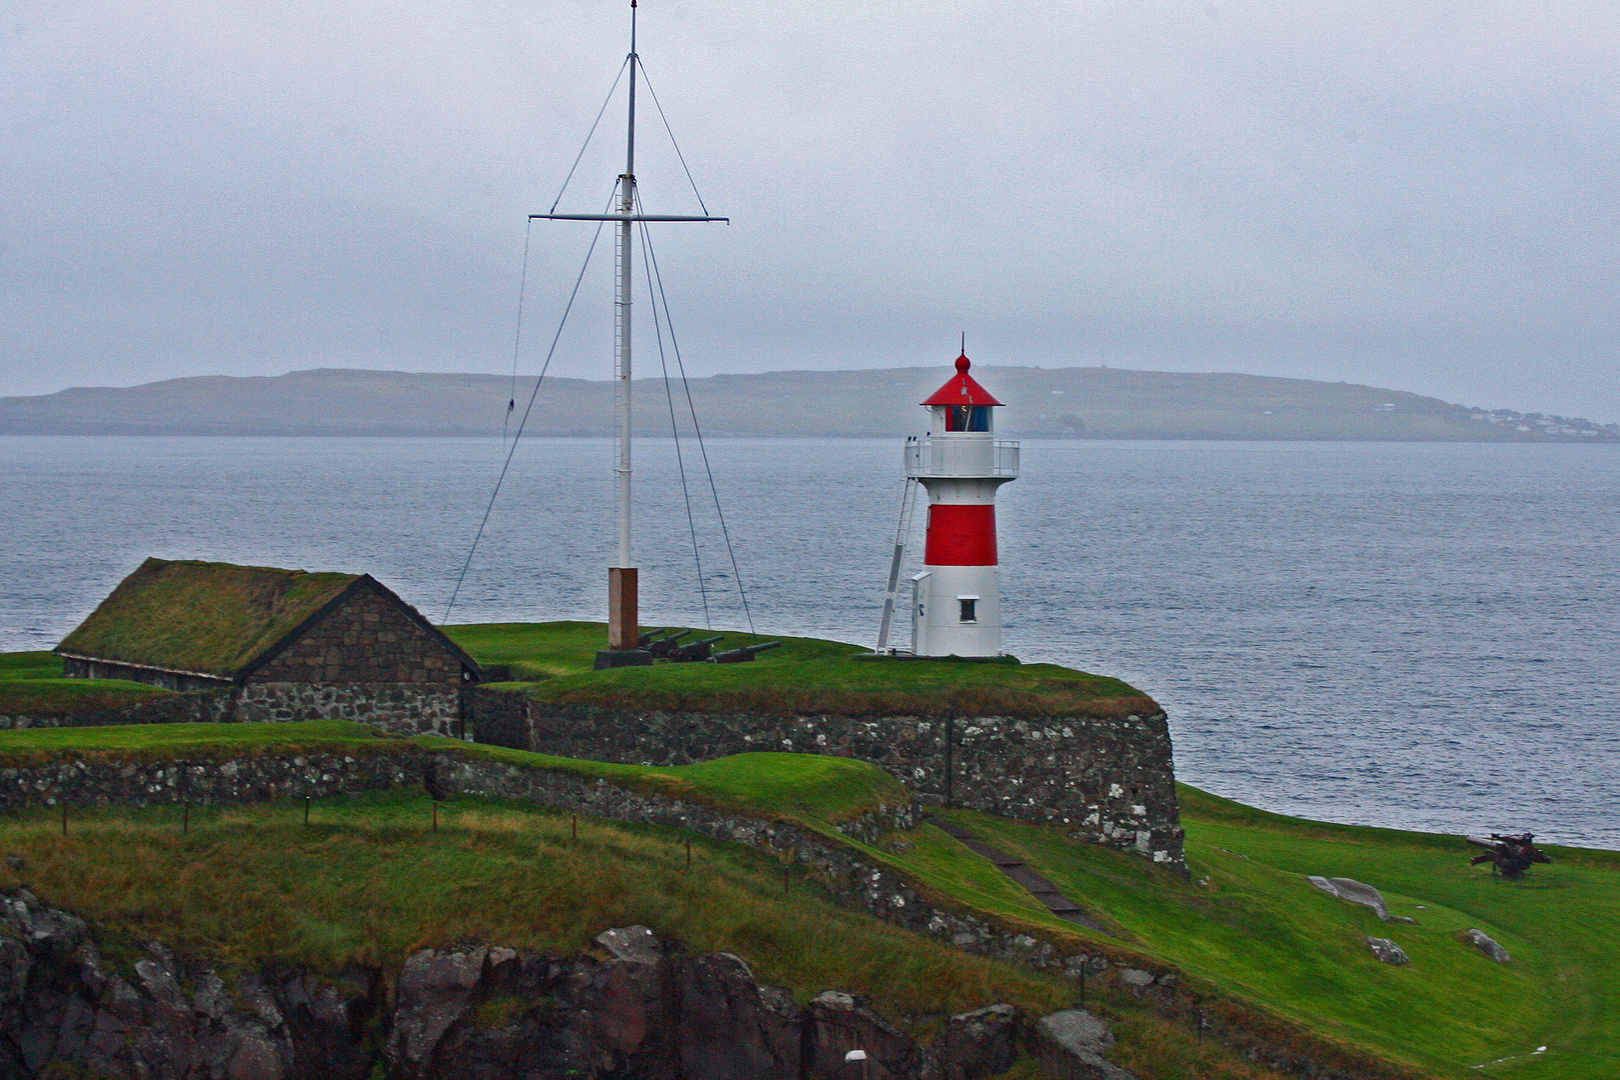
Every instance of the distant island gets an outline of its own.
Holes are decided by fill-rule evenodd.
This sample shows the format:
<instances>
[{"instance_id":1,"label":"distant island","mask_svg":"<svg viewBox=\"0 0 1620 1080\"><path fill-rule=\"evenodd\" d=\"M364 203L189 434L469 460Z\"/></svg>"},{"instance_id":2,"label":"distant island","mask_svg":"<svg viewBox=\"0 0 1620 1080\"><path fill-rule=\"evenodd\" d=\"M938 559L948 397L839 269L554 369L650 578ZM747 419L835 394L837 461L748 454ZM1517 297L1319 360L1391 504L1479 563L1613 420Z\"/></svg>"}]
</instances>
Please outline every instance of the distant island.
<instances>
[{"instance_id":1,"label":"distant island","mask_svg":"<svg viewBox=\"0 0 1620 1080\"><path fill-rule=\"evenodd\" d=\"M1620 442L1620 424L1599 424L1580 418L1469 407L1411 393L1348 383L1237 374L1156 372L1100 367L987 367L1007 407L999 419L1004 435L1027 438L1554 442ZM194 376L131 387L74 388L42 396L0 398L0 435L489 436L502 433L512 384L508 376L317 368L273 377ZM936 386L941 368L927 367L718 375L690 380L691 394L705 433L719 437L896 436L917 433L925 418L915 404ZM611 383L548 377L528 421L528 435L601 436L610 434ZM644 379L635 386L636 427L648 436L669 433L669 409L661 379ZM518 381L515 410L521 415L533 386L532 378ZM677 387L677 414L685 408Z\"/></svg>"}]
</instances>

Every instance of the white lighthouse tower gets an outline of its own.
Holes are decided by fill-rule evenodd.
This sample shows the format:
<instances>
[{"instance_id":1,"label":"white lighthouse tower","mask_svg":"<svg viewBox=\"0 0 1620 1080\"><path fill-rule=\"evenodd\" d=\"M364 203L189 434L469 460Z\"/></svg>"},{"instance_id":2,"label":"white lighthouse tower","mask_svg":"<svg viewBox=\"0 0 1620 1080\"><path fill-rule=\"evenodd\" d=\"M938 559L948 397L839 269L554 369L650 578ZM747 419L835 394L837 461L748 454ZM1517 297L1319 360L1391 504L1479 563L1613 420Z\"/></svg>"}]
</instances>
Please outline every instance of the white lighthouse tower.
<instances>
[{"instance_id":1,"label":"white lighthouse tower","mask_svg":"<svg viewBox=\"0 0 1620 1080\"><path fill-rule=\"evenodd\" d=\"M931 429L926 437L909 439L906 448L907 481L921 484L927 491L928 509L923 570L912 578L912 653L918 656L992 656L1001 655L1001 621L994 499L1000 486L1018 477L1019 444L994 438L992 410L1002 405L969 375L970 362L964 352L955 362L957 374L921 404L931 412Z\"/></svg>"}]
</instances>

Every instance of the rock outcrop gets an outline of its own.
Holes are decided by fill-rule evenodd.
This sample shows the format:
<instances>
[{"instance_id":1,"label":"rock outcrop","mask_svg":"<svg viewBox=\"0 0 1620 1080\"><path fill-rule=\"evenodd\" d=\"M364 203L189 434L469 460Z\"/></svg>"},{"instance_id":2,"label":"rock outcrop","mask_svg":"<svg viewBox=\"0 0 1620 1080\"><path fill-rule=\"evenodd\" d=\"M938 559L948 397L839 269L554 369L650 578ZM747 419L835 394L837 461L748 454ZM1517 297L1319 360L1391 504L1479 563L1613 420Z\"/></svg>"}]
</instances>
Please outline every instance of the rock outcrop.
<instances>
[{"instance_id":1,"label":"rock outcrop","mask_svg":"<svg viewBox=\"0 0 1620 1080\"><path fill-rule=\"evenodd\" d=\"M554 1080L847 1080L846 1053L857 1048L867 1054L865 1080L980 1080L1009 1068L1023 1047L1063 1064L1057 1075L1114 1080L1130 1076L1101 1056L1113 1042L1106 1024L1091 1018L1085 1037L1042 1035L1010 1006L999 1004L948 1018L927 1044L885 1022L855 996L828 990L801 1007L787 990L758 985L746 961L730 953L695 955L639 926L609 930L583 955L535 954L486 945L419 951L406 959L390 994L381 973L357 967L329 975L294 969L223 971L150 943L123 975L104 959L86 922L20 890L0 898L0 1077L83 1076L120 1080Z\"/></svg>"},{"instance_id":2,"label":"rock outcrop","mask_svg":"<svg viewBox=\"0 0 1620 1080\"><path fill-rule=\"evenodd\" d=\"M1132 1074L1108 1061L1103 1055L1113 1047L1115 1040L1109 1024L1080 1008L1053 1013L1041 1019L1039 1025L1042 1034L1046 1036L1049 1048L1043 1056L1048 1072L1058 1076L1078 1080L1133 1080Z\"/></svg>"}]
</instances>

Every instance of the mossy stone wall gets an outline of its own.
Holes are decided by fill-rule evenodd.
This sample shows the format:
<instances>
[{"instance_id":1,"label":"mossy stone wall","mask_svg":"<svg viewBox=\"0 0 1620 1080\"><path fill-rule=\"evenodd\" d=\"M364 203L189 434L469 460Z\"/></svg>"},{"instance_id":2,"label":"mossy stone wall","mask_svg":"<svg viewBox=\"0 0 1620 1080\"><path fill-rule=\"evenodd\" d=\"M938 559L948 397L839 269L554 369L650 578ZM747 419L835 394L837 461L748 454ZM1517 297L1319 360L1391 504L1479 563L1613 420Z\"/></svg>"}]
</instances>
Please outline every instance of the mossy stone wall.
<instances>
[{"instance_id":1,"label":"mossy stone wall","mask_svg":"<svg viewBox=\"0 0 1620 1080\"><path fill-rule=\"evenodd\" d=\"M476 740L545 754L642 765L673 766L753 751L803 752L851 757L877 764L912 789L919 799L992 813L1017 820L1065 825L1080 839L1129 850L1184 871L1185 861L1168 726L1163 713L1033 719L998 717L927 718L908 716L860 717L837 715L794 716L617 710L586 706L555 706L518 693L481 688L464 696L468 717Z\"/></svg>"}]
</instances>

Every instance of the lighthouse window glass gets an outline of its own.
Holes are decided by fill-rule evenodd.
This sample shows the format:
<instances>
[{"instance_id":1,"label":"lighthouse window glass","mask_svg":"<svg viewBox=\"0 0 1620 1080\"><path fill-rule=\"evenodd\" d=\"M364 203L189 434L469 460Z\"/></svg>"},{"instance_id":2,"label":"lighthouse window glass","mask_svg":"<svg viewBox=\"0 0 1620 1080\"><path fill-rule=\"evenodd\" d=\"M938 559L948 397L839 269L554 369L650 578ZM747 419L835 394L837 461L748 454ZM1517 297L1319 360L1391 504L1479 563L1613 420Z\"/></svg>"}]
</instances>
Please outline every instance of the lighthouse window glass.
<instances>
[{"instance_id":1,"label":"lighthouse window glass","mask_svg":"<svg viewBox=\"0 0 1620 1080\"><path fill-rule=\"evenodd\" d=\"M946 430L950 432L989 432L989 406L949 406L946 411Z\"/></svg>"},{"instance_id":2,"label":"lighthouse window glass","mask_svg":"<svg viewBox=\"0 0 1620 1080\"><path fill-rule=\"evenodd\" d=\"M960 621L964 623L969 623L976 622L976 599L959 599L960 611Z\"/></svg>"}]
</instances>

